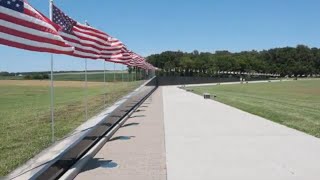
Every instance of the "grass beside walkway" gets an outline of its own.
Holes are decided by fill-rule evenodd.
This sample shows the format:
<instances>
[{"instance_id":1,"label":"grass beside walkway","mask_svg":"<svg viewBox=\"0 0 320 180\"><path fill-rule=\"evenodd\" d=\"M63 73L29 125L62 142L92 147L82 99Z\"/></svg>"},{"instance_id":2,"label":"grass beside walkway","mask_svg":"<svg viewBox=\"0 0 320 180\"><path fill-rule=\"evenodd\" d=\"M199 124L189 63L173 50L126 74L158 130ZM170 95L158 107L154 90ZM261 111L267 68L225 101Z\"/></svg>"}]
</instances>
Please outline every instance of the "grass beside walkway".
<instances>
[{"instance_id":1,"label":"grass beside walkway","mask_svg":"<svg viewBox=\"0 0 320 180\"><path fill-rule=\"evenodd\" d=\"M40 152L51 144L51 131L50 108L50 90L48 81L26 80L0 80L0 176L4 176ZM86 121L85 116L85 98L84 83L75 81L55 81L55 134L57 139L61 139L81 124ZM89 118L102 111L104 107L111 105L120 98L139 86L142 82L137 80L136 82L114 83L108 83L106 89L104 83L92 82L88 83L88 110ZM106 106L104 104L104 97L106 97Z\"/></svg>"},{"instance_id":2,"label":"grass beside walkway","mask_svg":"<svg viewBox=\"0 0 320 180\"><path fill-rule=\"evenodd\" d=\"M296 81L269 83L246 84L226 85L196 87L192 87L194 92L201 95L206 92L217 96L215 100L248 112L271 120L284 125L310 134L319 138L320 136L320 80L300 80Z\"/></svg>"}]
</instances>

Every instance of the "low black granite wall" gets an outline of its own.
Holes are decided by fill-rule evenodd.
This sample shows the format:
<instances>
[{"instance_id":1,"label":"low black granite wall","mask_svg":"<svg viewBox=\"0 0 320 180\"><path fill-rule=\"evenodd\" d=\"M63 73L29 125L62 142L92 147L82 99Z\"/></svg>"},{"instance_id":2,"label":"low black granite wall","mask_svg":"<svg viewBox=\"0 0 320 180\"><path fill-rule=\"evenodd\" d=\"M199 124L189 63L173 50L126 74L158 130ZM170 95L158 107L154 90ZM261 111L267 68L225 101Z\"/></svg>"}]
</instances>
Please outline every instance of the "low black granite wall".
<instances>
[{"instance_id":1,"label":"low black granite wall","mask_svg":"<svg viewBox=\"0 0 320 180\"><path fill-rule=\"evenodd\" d=\"M240 82L240 77L192 77L174 76L167 76L163 77L158 77L158 84L159 86L172 85L176 85L195 84L199 84L214 83L233 82ZM269 80L268 79L267 77L250 77L252 78L247 78L246 81Z\"/></svg>"}]
</instances>

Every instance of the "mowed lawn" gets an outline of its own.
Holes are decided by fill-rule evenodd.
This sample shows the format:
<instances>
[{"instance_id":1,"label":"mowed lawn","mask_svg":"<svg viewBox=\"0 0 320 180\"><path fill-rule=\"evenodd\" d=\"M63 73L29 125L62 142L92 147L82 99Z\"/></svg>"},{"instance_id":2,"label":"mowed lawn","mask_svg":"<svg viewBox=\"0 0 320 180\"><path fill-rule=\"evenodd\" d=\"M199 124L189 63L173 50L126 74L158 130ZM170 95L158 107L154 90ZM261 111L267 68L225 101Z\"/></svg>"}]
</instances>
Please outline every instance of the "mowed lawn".
<instances>
[{"instance_id":1,"label":"mowed lawn","mask_svg":"<svg viewBox=\"0 0 320 180\"><path fill-rule=\"evenodd\" d=\"M114 71L109 71L104 74L103 72L88 72L88 81L95 82L104 82L104 77L106 81L106 82L110 82L129 81L133 81L137 79L142 79L146 78L144 73L140 72L137 73L133 72L129 74L127 71L120 71L112 72ZM54 80L57 81L83 81L85 80L85 76L84 72L70 72L68 73L55 73L54 76ZM0 80L24 80L24 76L0 76Z\"/></svg>"},{"instance_id":2,"label":"mowed lawn","mask_svg":"<svg viewBox=\"0 0 320 180\"><path fill-rule=\"evenodd\" d=\"M208 92L217 96L215 100L265 118L284 125L307 133L320 138L320 80L297 80L299 81L294 81L267 83L250 84L224 85L201 87L196 87L192 88L196 94L203 94L204 92Z\"/></svg>"},{"instance_id":3,"label":"mowed lawn","mask_svg":"<svg viewBox=\"0 0 320 180\"><path fill-rule=\"evenodd\" d=\"M20 80L16 81L10 80L0 80L0 176L4 176L51 144L50 95L49 81L36 81ZM56 138L61 139L85 121L85 94L83 82L61 81L55 81L55 110ZM88 94L89 114L89 118L102 111L104 107L110 105L139 86L143 82L108 83L106 89L104 83L96 82L89 82ZM107 104L104 104L105 96Z\"/></svg>"},{"instance_id":4,"label":"mowed lawn","mask_svg":"<svg viewBox=\"0 0 320 180\"><path fill-rule=\"evenodd\" d=\"M143 74L139 73L132 72L131 74L124 72L116 71L118 72L107 72L105 75L106 80L107 82L122 81L132 81L136 79L144 79ZM85 76L84 73L57 73L54 75L54 79L57 81L84 81ZM98 72L94 73L90 72L88 74L88 81L97 82L104 82L104 75L102 72Z\"/></svg>"}]
</instances>

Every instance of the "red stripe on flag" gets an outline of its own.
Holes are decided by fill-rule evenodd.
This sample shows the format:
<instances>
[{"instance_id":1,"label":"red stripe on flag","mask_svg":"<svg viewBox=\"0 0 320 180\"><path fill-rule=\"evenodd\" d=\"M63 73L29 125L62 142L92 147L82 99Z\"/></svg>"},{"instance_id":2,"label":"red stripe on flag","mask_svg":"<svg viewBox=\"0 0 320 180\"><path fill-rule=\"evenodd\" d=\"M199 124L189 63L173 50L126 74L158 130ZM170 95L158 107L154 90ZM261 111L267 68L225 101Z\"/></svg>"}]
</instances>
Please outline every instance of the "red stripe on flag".
<instances>
[{"instance_id":1,"label":"red stripe on flag","mask_svg":"<svg viewBox=\"0 0 320 180\"><path fill-rule=\"evenodd\" d=\"M54 44L63 47L69 47L66 44L60 41L46 38L38 36L37 36L20 31L14 30L16 29L11 29L0 25L0 32L1 32L15 36L31 40L36 41L52 44Z\"/></svg>"},{"instance_id":2,"label":"red stripe on flag","mask_svg":"<svg viewBox=\"0 0 320 180\"><path fill-rule=\"evenodd\" d=\"M15 42L4 39L3 40L0 36L0 44L1 44L17 48L33 51L42 52L48 52L58 54L64 54L71 55L72 52L68 52L64 51L49 49L51 48L40 47L36 47L27 45L20 43Z\"/></svg>"},{"instance_id":3,"label":"red stripe on flag","mask_svg":"<svg viewBox=\"0 0 320 180\"><path fill-rule=\"evenodd\" d=\"M17 18L13 17L3 13L0 13L0 15L1 19L12 23L26 27L37 30L50 33L56 35L58 35L57 31L55 31L51 29L34 23Z\"/></svg>"}]
</instances>

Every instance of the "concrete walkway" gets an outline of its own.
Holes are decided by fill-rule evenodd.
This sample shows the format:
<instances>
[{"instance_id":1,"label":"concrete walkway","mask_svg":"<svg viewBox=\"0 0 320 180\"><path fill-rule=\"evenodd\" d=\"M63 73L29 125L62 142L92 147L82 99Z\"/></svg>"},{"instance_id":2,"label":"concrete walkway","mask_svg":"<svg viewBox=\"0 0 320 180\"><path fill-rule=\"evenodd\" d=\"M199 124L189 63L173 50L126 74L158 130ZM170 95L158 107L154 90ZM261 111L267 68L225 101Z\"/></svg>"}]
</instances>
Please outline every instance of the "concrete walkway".
<instances>
[{"instance_id":1,"label":"concrete walkway","mask_svg":"<svg viewBox=\"0 0 320 180\"><path fill-rule=\"evenodd\" d=\"M250 114L226 105L210 100L205 100L200 96L171 86L163 88L164 113L166 140L167 176L169 180L188 180L203 179L234 180L320 180L320 139L308 135L303 133L272 122L263 118Z\"/></svg>"},{"instance_id":2,"label":"concrete walkway","mask_svg":"<svg viewBox=\"0 0 320 180\"><path fill-rule=\"evenodd\" d=\"M163 112L162 95L161 89L158 89L128 120L123 127L119 129L113 137L98 153L88 164L76 178L78 180L85 180L89 179L106 180L166 180L165 140L164 135Z\"/></svg>"},{"instance_id":3,"label":"concrete walkway","mask_svg":"<svg viewBox=\"0 0 320 180\"><path fill-rule=\"evenodd\" d=\"M262 118L212 100L205 100L200 96L185 91L173 86L160 87L139 109L114 136L112 141L108 142L81 173L77 176L76 180L89 179L136 180L193 180L197 179L220 180L320 180L320 139L286 127Z\"/></svg>"}]
</instances>

